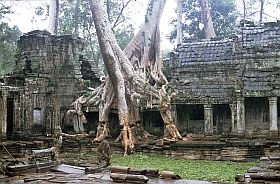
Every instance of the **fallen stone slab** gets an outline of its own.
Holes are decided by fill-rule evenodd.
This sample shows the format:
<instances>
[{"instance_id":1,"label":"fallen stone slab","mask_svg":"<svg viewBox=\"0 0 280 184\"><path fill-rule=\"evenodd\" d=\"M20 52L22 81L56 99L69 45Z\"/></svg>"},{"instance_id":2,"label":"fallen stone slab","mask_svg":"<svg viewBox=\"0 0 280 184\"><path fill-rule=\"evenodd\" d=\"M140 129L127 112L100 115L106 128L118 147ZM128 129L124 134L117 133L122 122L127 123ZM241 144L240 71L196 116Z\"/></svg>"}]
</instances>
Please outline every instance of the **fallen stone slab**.
<instances>
[{"instance_id":1,"label":"fallen stone slab","mask_svg":"<svg viewBox=\"0 0 280 184\"><path fill-rule=\"evenodd\" d=\"M125 183L140 183L138 184L142 183L144 184L148 182L149 180L149 178L143 175L139 175L125 174L116 173L112 173L111 172L110 177L114 182Z\"/></svg>"},{"instance_id":2,"label":"fallen stone slab","mask_svg":"<svg viewBox=\"0 0 280 184\"><path fill-rule=\"evenodd\" d=\"M131 168L128 170L128 174L141 175L146 175L147 173L147 169L139 169L135 168Z\"/></svg>"},{"instance_id":3,"label":"fallen stone slab","mask_svg":"<svg viewBox=\"0 0 280 184\"><path fill-rule=\"evenodd\" d=\"M147 171L146 176L150 178L150 177L155 178L159 177L159 170L157 169L151 168L146 169Z\"/></svg>"},{"instance_id":4,"label":"fallen stone slab","mask_svg":"<svg viewBox=\"0 0 280 184\"><path fill-rule=\"evenodd\" d=\"M101 172L105 170L105 168L99 167L86 167L85 170L85 174L102 173Z\"/></svg>"},{"instance_id":5,"label":"fallen stone slab","mask_svg":"<svg viewBox=\"0 0 280 184\"><path fill-rule=\"evenodd\" d=\"M83 167L74 166L63 164L61 164L51 169L51 171L57 172L61 172L71 174L85 174L85 168Z\"/></svg>"},{"instance_id":6,"label":"fallen stone slab","mask_svg":"<svg viewBox=\"0 0 280 184\"><path fill-rule=\"evenodd\" d=\"M162 171L160 175L161 178L164 179L171 179L178 180L182 178L180 176L175 174L174 172L168 171Z\"/></svg>"},{"instance_id":7,"label":"fallen stone slab","mask_svg":"<svg viewBox=\"0 0 280 184\"><path fill-rule=\"evenodd\" d=\"M252 180L259 180L274 181L280 181L280 174L278 173L251 173L250 176Z\"/></svg>"},{"instance_id":8,"label":"fallen stone slab","mask_svg":"<svg viewBox=\"0 0 280 184\"><path fill-rule=\"evenodd\" d=\"M29 168L31 169L26 169L18 171L13 172L9 171L6 171L5 174L11 177L16 176L17 176L30 173L35 173L36 172L36 168Z\"/></svg>"},{"instance_id":9,"label":"fallen stone slab","mask_svg":"<svg viewBox=\"0 0 280 184\"><path fill-rule=\"evenodd\" d=\"M125 174L128 173L128 172L130 168L129 167L117 166L112 166L110 167L109 168L110 172L113 173L121 173Z\"/></svg>"},{"instance_id":10,"label":"fallen stone slab","mask_svg":"<svg viewBox=\"0 0 280 184\"><path fill-rule=\"evenodd\" d=\"M6 169L8 172L16 172L24 170L33 169L37 167L37 165L35 164L21 164L17 165L7 166Z\"/></svg>"},{"instance_id":11,"label":"fallen stone slab","mask_svg":"<svg viewBox=\"0 0 280 184\"><path fill-rule=\"evenodd\" d=\"M25 181L23 182L30 182L39 181L37 182L43 181L47 181L57 178L54 176L41 176L37 177L31 177L22 179Z\"/></svg>"}]
</instances>

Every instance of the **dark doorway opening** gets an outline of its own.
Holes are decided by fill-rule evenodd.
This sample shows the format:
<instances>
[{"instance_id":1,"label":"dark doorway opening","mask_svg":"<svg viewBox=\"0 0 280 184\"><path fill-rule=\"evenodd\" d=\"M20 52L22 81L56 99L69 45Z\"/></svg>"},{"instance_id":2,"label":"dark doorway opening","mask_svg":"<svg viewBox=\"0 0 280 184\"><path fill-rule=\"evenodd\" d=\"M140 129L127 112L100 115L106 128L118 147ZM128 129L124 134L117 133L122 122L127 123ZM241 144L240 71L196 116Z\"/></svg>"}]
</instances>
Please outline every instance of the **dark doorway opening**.
<instances>
[{"instance_id":1,"label":"dark doorway opening","mask_svg":"<svg viewBox=\"0 0 280 184\"><path fill-rule=\"evenodd\" d=\"M230 106L227 104L216 104L218 105L213 105L213 119L214 133L220 135L227 134L231 132L231 113Z\"/></svg>"},{"instance_id":2,"label":"dark doorway opening","mask_svg":"<svg viewBox=\"0 0 280 184\"><path fill-rule=\"evenodd\" d=\"M14 128L14 99L12 98L7 98L7 139L11 139L13 134Z\"/></svg>"},{"instance_id":3,"label":"dark doorway opening","mask_svg":"<svg viewBox=\"0 0 280 184\"><path fill-rule=\"evenodd\" d=\"M151 134L159 137L164 136L164 123L159 111L146 111L142 114L144 125L145 130L149 132Z\"/></svg>"},{"instance_id":4,"label":"dark doorway opening","mask_svg":"<svg viewBox=\"0 0 280 184\"><path fill-rule=\"evenodd\" d=\"M190 133L199 134L203 134L204 130L204 108L202 104L179 104L181 105L177 105L177 125L179 129L183 136L184 135Z\"/></svg>"},{"instance_id":5,"label":"dark doorway opening","mask_svg":"<svg viewBox=\"0 0 280 184\"><path fill-rule=\"evenodd\" d=\"M92 132L96 133L96 131L98 123L99 117L99 113L97 112L84 112L85 116L86 116L87 122L88 123L84 124L84 127L87 133Z\"/></svg>"},{"instance_id":6,"label":"dark doorway opening","mask_svg":"<svg viewBox=\"0 0 280 184\"><path fill-rule=\"evenodd\" d=\"M109 115L109 127L110 133L113 139L115 139L120 135L121 129L119 120L118 113L116 112L111 112Z\"/></svg>"},{"instance_id":7,"label":"dark doorway opening","mask_svg":"<svg viewBox=\"0 0 280 184\"><path fill-rule=\"evenodd\" d=\"M269 130L270 127L269 122L269 101L267 97L249 97L245 98L245 116L246 124L245 122L246 127L246 131L247 130L251 132L260 133L260 132Z\"/></svg>"}]
</instances>

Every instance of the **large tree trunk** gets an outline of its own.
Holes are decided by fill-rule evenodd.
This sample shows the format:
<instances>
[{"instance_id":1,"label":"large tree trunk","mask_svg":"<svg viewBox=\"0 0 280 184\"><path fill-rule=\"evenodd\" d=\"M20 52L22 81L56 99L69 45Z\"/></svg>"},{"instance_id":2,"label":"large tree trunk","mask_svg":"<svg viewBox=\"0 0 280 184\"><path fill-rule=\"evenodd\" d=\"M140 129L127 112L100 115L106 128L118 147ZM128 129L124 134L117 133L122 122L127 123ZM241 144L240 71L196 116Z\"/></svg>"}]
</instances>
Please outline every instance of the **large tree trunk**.
<instances>
[{"instance_id":1,"label":"large tree trunk","mask_svg":"<svg viewBox=\"0 0 280 184\"><path fill-rule=\"evenodd\" d=\"M110 108L115 107L118 109L119 120L122 128L121 137L125 150L125 156L129 151L133 151L137 136L142 138L150 135L144 131L140 118L138 99L144 96L152 97L158 100L161 114L164 121L166 130L169 132L168 137L174 140L182 139L182 138L176 127L173 119L171 115L171 99L165 88L168 83L161 70L161 60L159 22L166 0L151 0L149 6L144 23L138 33L123 51L120 48L113 33L106 11L104 0L91 0L91 9L101 51L105 67L108 73L108 78L103 84L92 92L92 95L81 100L81 104L85 105L97 104L98 99L101 99L99 103L100 107L99 111L100 113L96 140L100 141L109 135L108 124L108 116ZM154 80L155 86L150 85L151 78Z\"/></svg>"},{"instance_id":2,"label":"large tree trunk","mask_svg":"<svg viewBox=\"0 0 280 184\"><path fill-rule=\"evenodd\" d=\"M103 59L105 66L115 94L119 117L119 120L122 127L123 142L125 150L125 154L127 154L129 150L134 150L134 140L130 126L130 122L129 111L127 102L126 95L128 91L126 87L126 81L132 80L133 75L132 68L128 60L117 43L117 42L111 28L110 23L106 14L104 3L102 0L91 0L91 8L94 22ZM126 63L124 67L120 66L124 63ZM125 71L121 71L124 69Z\"/></svg>"},{"instance_id":3,"label":"large tree trunk","mask_svg":"<svg viewBox=\"0 0 280 184\"><path fill-rule=\"evenodd\" d=\"M246 8L246 4L245 0L242 0L243 6L243 19L245 20L246 19L246 15L247 9Z\"/></svg>"},{"instance_id":4,"label":"large tree trunk","mask_svg":"<svg viewBox=\"0 0 280 184\"><path fill-rule=\"evenodd\" d=\"M263 19L264 7L264 0L260 0L260 13L259 20L259 24L263 23Z\"/></svg>"},{"instance_id":5,"label":"large tree trunk","mask_svg":"<svg viewBox=\"0 0 280 184\"><path fill-rule=\"evenodd\" d=\"M204 28L205 38L207 39L211 38L216 37L216 35L213 25L212 17L211 14L208 0L199 0L199 1L201 8L202 14L202 18L204 26Z\"/></svg>"},{"instance_id":6,"label":"large tree trunk","mask_svg":"<svg viewBox=\"0 0 280 184\"><path fill-rule=\"evenodd\" d=\"M75 21L74 26L74 34L75 36L79 36L79 18L80 14L79 16L80 12L80 0L76 0L75 8L74 19L74 23Z\"/></svg>"},{"instance_id":7,"label":"large tree trunk","mask_svg":"<svg viewBox=\"0 0 280 184\"><path fill-rule=\"evenodd\" d=\"M59 0L50 0L49 17L49 28L48 28L51 34L57 35L58 31L58 22L59 6Z\"/></svg>"},{"instance_id":8,"label":"large tree trunk","mask_svg":"<svg viewBox=\"0 0 280 184\"><path fill-rule=\"evenodd\" d=\"M177 45L181 45L182 43L182 24L181 26L182 18L182 0L177 0Z\"/></svg>"}]
</instances>

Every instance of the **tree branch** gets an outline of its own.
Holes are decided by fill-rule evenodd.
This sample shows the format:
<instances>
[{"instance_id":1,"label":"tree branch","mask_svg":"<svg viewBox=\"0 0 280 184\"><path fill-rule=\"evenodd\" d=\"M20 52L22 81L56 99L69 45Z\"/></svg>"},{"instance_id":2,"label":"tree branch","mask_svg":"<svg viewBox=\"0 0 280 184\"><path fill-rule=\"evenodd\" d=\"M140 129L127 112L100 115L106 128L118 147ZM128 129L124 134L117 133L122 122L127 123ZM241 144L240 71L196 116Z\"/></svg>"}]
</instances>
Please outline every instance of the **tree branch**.
<instances>
[{"instance_id":1,"label":"tree branch","mask_svg":"<svg viewBox=\"0 0 280 184\"><path fill-rule=\"evenodd\" d=\"M118 27L116 26L120 24L118 22L120 18L123 13L124 10L132 0L128 0L125 4L124 2L122 3L123 5L119 13L117 18L112 27L113 31L115 28L116 27Z\"/></svg>"}]
</instances>

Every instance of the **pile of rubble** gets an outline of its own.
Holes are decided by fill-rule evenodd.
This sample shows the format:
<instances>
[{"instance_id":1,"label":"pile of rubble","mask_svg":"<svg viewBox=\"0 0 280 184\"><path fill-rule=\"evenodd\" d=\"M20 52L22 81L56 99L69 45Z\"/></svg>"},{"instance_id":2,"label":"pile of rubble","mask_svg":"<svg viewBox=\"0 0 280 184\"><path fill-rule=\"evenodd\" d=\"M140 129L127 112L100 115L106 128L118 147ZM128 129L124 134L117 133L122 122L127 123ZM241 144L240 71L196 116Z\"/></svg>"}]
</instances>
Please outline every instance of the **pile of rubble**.
<instances>
[{"instance_id":1,"label":"pile of rubble","mask_svg":"<svg viewBox=\"0 0 280 184\"><path fill-rule=\"evenodd\" d=\"M274 184L279 183L280 179L280 154L276 155L278 156L271 156L261 157L260 160L259 164L257 166L250 169L249 169L247 173L243 175L237 175L235 178L235 180L237 184L248 183L267 183Z\"/></svg>"}]
</instances>

